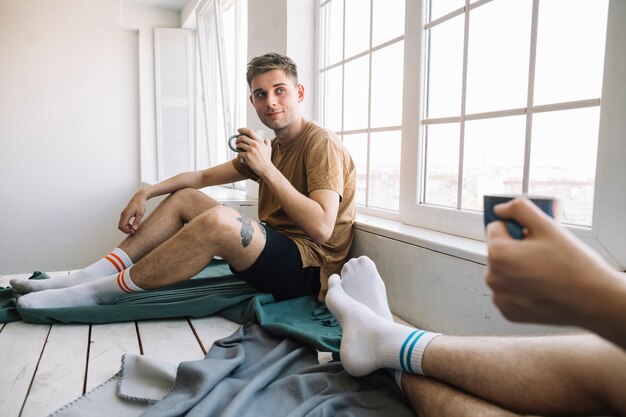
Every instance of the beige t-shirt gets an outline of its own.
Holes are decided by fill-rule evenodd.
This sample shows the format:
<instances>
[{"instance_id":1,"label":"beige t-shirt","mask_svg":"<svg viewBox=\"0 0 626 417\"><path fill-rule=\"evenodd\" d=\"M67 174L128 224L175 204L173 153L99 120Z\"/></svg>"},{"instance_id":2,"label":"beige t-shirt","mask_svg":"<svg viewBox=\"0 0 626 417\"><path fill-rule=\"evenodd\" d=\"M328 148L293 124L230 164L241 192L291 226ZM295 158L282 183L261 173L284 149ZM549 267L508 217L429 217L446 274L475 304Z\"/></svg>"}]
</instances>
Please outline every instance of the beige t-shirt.
<instances>
[{"instance_id":1,"label":"beige t-shirt","mask_svg":"<svg viewBox=\"0 0 626 417\"><path fill-rule=\"evenodd\" d=\"M303 267L320 266L321 293L319 297L324 297L328 288L327 283L329 276L340 271L347 258L353 238L353 226L355 219L355 206L356 174L355 165L349 153L333 132L322 128L313 122L307 122L300 136L284 147L280 147L277 140L272 141L271 161L300 193L307 196L313 191L319 189L328 189L337 192L340 197L338 213L333 233L327 242L320 246L314 242L290 219L265 183L248 166L241 163L239 158L233 159L233 165L239 173L259 183L258 209L260 221L277 230L284 233L294 241L300 251Z\"/></svg>"}]
</instances>

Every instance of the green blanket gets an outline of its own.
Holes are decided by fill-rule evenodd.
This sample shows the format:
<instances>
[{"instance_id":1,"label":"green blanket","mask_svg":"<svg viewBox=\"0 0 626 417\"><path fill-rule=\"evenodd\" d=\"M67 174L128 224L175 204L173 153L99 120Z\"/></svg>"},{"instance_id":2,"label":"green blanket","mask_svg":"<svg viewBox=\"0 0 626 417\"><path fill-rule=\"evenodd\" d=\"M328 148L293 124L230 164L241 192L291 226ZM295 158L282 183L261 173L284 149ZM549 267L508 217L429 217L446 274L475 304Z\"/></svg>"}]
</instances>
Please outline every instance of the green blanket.
<instances>
[{"instance_id":1,"label":"green blanket","mask_svg":"<svg viewBox=\"0 0 626 417\"><path fill-rule=\"evenodd\" d=\"M218 313L233 321L240 323L255 322L277 336L288 336L322 351L338 352L342 332L323 302L318 302L315 296L307 296L275 303L272 295L259 292L232 274L226 263L221 261L214 261L200 273L191 279L178 284L155 290L121 296L113 305L64 308L34 309L20 308L16 307L16 300L10 288L0 290L0 322L8 322L22 319L31 323L107 323L149 319L181 317L203 317Z\"/></svg>"}]
</instances>

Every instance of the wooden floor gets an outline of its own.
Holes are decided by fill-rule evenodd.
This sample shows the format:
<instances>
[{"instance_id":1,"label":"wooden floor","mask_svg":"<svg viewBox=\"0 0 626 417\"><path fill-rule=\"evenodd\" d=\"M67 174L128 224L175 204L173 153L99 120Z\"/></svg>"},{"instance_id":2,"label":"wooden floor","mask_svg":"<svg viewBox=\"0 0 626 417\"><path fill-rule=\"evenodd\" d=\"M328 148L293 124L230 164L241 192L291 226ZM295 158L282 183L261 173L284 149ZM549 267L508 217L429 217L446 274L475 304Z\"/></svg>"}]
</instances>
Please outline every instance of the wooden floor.
<instances>
[{"instance_id":1,"label":"wooden floor","mask_svg":"<svg viewBox=\"0 0 626 417\"><path fill-rule=\"evenodd\" d=\"M215 340L232 334L240 325L218 316L199 319L181 319L153 320L108 324L86 325L71 325L57 324L51 325L29 324L22 321L0 324L0 417L39 417L46 416L112 377L119 370L121 356L126 353L142 354L172 363L203 358ZM0 287L8 287L10 279L29 275L0 276ZM55 272L53 276L69 272Z\"/></svg>"}]
</instances>

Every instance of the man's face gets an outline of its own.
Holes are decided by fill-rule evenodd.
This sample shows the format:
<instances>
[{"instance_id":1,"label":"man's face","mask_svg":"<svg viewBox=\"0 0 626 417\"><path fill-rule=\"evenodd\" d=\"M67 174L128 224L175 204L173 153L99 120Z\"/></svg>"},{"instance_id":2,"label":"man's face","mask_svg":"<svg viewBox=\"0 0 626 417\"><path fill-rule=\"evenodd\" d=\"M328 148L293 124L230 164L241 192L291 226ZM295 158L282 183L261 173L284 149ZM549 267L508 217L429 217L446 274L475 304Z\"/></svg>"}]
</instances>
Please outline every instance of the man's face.
<instances>
[{"instance_id":1,"label":"man's face","mask_svg":"<svg viewBox=\"0 0 626 417\"><path fill-rule=\"evenodd\" d=\"M294 120L298 120L301 116L299 104L304 97L304 88L299 84L294 86L294 80L286 75L283 70L274 70L255 76L252 80L250 88L251 92L250 100L254 107L262 123L273 130L281 130L289 127Z\"/></svg>"}]
</instances>

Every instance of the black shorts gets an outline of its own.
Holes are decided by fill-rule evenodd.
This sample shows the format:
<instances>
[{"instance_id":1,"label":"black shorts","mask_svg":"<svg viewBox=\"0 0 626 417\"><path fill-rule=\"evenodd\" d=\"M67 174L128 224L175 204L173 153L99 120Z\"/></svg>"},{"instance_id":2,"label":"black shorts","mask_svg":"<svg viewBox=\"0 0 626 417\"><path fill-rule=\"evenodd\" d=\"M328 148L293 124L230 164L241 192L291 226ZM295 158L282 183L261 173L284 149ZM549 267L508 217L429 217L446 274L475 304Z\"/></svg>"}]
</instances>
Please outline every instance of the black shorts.
<instances>
[{"instance_id":1,"label":"black shorts","mask_svg":"<svg viewBox=\"0 0 626 417\"><path fill-rule=\"evenodd\" d=\"M308 295L317 295L320 290L320 267L309 267L303 268L300 253L295 242L285 235L267 226L263 225L266 231L266 244L258 259L247 270L238 272L231 267L231 271L244 280L259 291L271 293L277 301Z\"/></svg>"}]
</instances>

